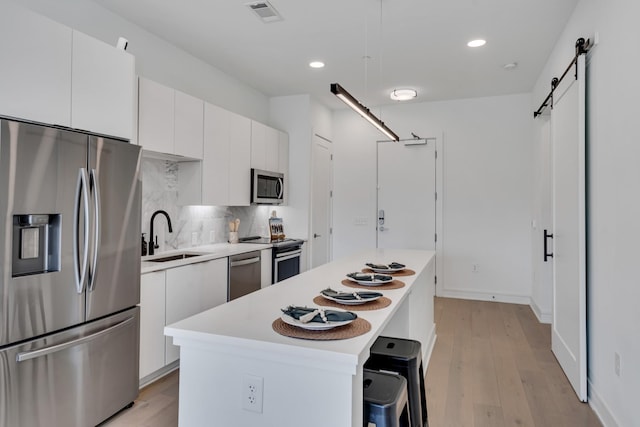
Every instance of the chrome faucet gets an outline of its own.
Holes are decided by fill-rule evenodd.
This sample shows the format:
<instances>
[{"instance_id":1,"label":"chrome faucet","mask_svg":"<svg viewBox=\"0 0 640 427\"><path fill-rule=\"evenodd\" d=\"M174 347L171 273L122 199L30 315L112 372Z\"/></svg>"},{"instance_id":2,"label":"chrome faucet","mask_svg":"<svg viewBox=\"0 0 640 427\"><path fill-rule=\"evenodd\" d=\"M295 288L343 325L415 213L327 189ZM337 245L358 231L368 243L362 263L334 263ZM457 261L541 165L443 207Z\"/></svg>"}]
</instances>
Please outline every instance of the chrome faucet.
<instances>
[{"instance_id":1,"label":"chrome faucet","mask_svg":"<svg viewBox=\"0 0 640 427\"><path fill-rule=\"evenodd\" d=\"M148 250L148 255L153 255L156 249L160 248L157 242L157 236L154 236L154 220L157 215L160 214L164 215L166 218L168 226L168 230L171 234L172 230L172 227L170 218L167 212L163 210L156 210L152 215L150 221L150 242Z\"/></svg>"}]
</instances>

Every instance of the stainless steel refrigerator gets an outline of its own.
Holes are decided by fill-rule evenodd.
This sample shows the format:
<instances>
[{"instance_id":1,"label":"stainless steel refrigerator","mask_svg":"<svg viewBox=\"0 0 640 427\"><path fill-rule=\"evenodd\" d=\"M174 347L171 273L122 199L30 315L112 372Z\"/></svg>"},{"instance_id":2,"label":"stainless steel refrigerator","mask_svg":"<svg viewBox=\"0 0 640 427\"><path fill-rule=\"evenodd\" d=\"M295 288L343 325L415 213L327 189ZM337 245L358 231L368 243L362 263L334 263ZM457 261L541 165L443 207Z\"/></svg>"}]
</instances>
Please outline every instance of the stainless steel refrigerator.
<instances>
[{"instance_id":1,"label":"stainless steel refrigerator","mask_svg":"<svg viewBox=\"0 0 640 427\"><path fill-rule=\"evenodd\" d=\"M140 252L139 244L141 207L139 172L141 155L139 146L106 137L0 118L0 427L41 426L87 427L96 425L132 402L138 395L139 314Z\"/></svg>"}]
</instances>

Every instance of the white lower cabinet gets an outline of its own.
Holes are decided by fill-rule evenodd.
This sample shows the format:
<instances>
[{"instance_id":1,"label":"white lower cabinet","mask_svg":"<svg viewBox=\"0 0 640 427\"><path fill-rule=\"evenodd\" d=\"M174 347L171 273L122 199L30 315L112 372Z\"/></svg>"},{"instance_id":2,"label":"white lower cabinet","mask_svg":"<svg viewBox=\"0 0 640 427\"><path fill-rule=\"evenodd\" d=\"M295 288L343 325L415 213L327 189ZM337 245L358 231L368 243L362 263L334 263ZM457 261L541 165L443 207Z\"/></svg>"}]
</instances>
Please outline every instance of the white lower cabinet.
<instances>
[{"instance_id":1,"label":"white lower cabinet","mask_svg":"<svg viewBox=\"0 0 640 427\"><path fill-rule=\"evenodd\" d=\"M166 324L171 324L226 302L227 294L227 258L223 258L201 263L192 264L167 270L166 275ZM172 344L172 338L166 337L165 363L169 364L179 358L179 347Z\"/></svg>"},{"instance_id":2,"label":"white lower cabinet","mask_svg":"<svg viewBox=\"0 0 640 427\"><path fill-rule=\"evenodd\" d=\"M165 318L165 271L157 271L141 275L141 288L140 303L141 307L140 328L140 351L139 376L141 379L165 366L165 338L164 334Z\"/></svg>"},{"instance_id":3,"label":"white lower cabinet","mask_svg":"<svg viewBox=\"0 0 640 427\"><path fill-rule=\"evenodd\" d=\"M173 345L171 339L164 336L164 326L173 323L224 303L227 301L228 257L192 264L165 270L147 273L141 276L141 290L140 357L139 378L143 379L167 366L179 358L179 347Z\"/></svg>"},{"instance_id":4,"label":"white lower cabinet","mask_svg":"<svg viewBox=\"0 0 640 427\"><path fill-rule=\"evenodd\" d=\"M266 288L272 284L272 248L261 250L261 288Z\"/></svg>"}]
</instances>

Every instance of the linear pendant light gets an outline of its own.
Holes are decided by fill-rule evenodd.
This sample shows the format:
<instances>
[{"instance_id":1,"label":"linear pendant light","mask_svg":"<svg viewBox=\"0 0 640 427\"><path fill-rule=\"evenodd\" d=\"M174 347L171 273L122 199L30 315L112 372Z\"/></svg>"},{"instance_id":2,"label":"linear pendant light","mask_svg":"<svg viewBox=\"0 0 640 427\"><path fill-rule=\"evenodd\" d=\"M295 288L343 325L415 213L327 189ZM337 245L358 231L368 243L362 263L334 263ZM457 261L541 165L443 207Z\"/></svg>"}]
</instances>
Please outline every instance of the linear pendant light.
<instances>
[{"instance_id":1,"label":"linear pendant light","mask_svg":"<svg viewBox=\"0 0 640 427\"><path fill-rule=\"evenodd\" d=\"M379 119L371 113L369 109L363 105L354 97L350 94L341 86L337 83L333 83L329 86L331 87L331 92L356 112L368 121L389 138L395 141L399 141L398 135L396 134Z\"/></svg>"}]
</instances>

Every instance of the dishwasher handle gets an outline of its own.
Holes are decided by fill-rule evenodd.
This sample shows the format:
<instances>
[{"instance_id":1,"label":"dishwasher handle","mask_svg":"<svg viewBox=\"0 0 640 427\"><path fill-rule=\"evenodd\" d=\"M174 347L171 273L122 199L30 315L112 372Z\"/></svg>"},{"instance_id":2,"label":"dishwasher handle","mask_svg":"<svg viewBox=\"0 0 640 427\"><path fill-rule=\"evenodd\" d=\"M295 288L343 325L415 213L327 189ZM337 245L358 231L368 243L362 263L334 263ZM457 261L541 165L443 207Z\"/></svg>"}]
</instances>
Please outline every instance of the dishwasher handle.
<instances>
[{"instance_id":1,"label":"dishwasher handle","mask_svg":"<svg viewBox=\"0 0 640 427\"><path fill-rule=\"evenodd\" d=\"M235 267L247 265L252 264L259 262L260 262L261 258L259 257L260 256L252 258L235 261L230 261L230 267Z\"/></svg>"}]
</instances>

